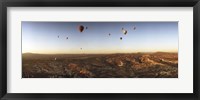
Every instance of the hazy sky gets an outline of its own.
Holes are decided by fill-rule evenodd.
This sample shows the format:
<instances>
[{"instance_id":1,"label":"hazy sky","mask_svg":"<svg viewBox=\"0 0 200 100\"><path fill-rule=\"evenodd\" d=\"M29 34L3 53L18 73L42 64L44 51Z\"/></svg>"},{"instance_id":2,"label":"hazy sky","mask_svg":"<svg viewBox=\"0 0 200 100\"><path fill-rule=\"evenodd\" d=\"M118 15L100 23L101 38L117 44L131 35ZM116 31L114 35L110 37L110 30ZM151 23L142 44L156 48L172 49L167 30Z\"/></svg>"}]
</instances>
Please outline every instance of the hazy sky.
<instances>
[{"instance_id":1,"label":"hazy sky","mask_svg":"<svg viewBox=\"0 0 200 100\"><path fill-rule=\"evenodd\" d=\"M33 22L23 21L22 24L22 52L24 53L28 52L33 53L43 53L47 54L49 53L54 54L63 53L69 54L84 53L121 53L144 52L155 52L159 51L164 52L178 52L178 22ZM78 28L79 24L89 28L82 31L84 32L79 32ZM123 34L122 27L128 31L126 35ZM136 28L135 30L133 29L134 25ZM120 38L121 37L124 39L120 40ZM111 34L109 37L109 33ZM68 37L68 39L65 38Z\"/></svg>"}]
</instances>

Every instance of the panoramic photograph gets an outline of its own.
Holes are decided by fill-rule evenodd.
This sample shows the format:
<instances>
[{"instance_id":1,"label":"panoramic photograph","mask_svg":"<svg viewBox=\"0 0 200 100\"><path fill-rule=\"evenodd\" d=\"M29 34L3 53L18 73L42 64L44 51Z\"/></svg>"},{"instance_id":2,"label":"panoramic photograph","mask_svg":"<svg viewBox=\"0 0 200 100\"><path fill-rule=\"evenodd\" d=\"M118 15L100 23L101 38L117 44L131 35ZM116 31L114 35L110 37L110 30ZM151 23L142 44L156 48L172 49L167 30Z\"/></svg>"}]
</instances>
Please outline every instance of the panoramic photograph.
<instances>
[{"instance_id":1,"label":"panoramic photograph","mask_svg":"<svg viewBox=\"0 0 200 100\"><path fill-rule=\"evenodd\" d=\"M150 22L146 21L142 22L117 22L97 22L68 22L62 21L58 22L46 21L42 22L38 21L21 21L22 47L22 78L178 78L178 22Z\"/></svg>"}]
</instances>

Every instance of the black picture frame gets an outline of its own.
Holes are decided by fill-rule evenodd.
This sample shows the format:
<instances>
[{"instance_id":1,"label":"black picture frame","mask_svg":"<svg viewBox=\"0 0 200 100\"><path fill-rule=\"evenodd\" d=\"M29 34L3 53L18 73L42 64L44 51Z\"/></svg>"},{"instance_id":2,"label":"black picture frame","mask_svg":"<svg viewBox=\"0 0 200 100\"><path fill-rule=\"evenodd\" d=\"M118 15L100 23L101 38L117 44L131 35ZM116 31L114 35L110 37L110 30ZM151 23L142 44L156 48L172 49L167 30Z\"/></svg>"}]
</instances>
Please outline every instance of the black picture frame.
<instances>
[{"instance_id":1,"label":"black picture frame","mask_svg":"<svg viewBox=\"0 0 200 100\"><path fill-rule=\"evenodd\" d=\"M118 100L199 100L200 98L199 92L200 84L199 86L200 76L199 60L200 54L199 56L200 34L200 0L1 0L0 3L0 96L1 100L36 100L34 99L41 100L59 100L69 99L78 100L98 100L102 99L107 100L113 99ZM193 93L152 93L109 93L75 93L77 94L69 93L64 94L54 93L44 93L42 94L38 93L34 94L28 93L7 93L7 7L89 7L87 6L94 7L193 7L193 26L194 24L193 31L193 49L194 53L193 56L194 60L193 65L194 68L193 73L194 78L193 81L193 89L194 89Z\"/></svg>"}]
</instances>

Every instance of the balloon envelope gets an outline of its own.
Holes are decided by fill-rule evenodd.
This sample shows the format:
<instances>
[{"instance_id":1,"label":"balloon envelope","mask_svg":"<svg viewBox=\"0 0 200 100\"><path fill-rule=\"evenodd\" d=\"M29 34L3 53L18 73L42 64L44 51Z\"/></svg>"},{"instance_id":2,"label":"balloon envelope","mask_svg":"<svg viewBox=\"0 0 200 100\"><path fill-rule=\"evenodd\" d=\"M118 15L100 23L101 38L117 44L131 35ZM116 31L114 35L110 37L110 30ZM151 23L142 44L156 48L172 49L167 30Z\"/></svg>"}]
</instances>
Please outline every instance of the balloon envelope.
<instances>
[{"instance_id":1,"label":"balloon envelope","mask_svg":"<svg viewBox=\"0 0 200 100\"><path fill-rule=\"evenodd\" d=\"M127 34L127 30L122 30L123 34L127 35L125 34Z\"/></svg>"},{"instance_id":2,"label":"balloon envelope","mask_svg":"<svg viewBox=\"0 0 200 100\"><path fill-rule=\"evenodd\" d=\"M83 32L84 28L84 27L85 26L82 25L78 26L78 30L81 32Z\"/></svg>"}]
</instances>

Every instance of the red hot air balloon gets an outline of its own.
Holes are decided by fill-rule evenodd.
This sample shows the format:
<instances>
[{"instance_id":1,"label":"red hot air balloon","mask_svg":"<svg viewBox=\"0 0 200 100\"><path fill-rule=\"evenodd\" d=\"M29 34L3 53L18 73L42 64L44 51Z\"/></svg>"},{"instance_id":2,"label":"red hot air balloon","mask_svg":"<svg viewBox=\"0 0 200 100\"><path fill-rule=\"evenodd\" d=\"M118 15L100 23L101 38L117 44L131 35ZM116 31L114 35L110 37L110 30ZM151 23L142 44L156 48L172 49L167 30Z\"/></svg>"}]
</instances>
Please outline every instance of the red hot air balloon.
<instances>
[{"instance_id":1,"label":"red hot air balloon","mask_svg":"<svg viewBox=\"0 0 200 100\"><path fill-rule=\"evenodd\" d=\"M79 31L82 32L83 32L84 28L83 24L82 26L81 24L78 28Z\"/></svg>"}]
</instances>

